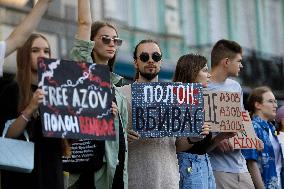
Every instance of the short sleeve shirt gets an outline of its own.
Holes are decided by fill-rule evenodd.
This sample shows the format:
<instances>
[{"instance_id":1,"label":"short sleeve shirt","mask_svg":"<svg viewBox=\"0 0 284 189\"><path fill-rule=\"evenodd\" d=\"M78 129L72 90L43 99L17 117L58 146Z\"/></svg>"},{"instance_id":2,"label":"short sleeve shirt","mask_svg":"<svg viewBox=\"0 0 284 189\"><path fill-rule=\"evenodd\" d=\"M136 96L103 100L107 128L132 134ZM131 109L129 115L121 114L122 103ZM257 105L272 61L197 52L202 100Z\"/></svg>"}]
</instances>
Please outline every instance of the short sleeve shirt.
<instances>
[{"instance_id":1,"label":"short sleeve shirt","mask_svg":"<svg viewBox=\"0 0 284 189\"><path fill-rule=\"evenodd\" d=\"M6 48L6 44L5 41L0 41L0 77L4 76L3 75L3 67L5 55Z\"/></svg>"},{"instance_id":2,"label":"short sleeve shirt","mask_svg":"<svg viewBox=\"0 0 284 189\"><path fill-rule=\"evenodd\" d=\"M237 149L231 152L226 153L222 153L217 149L215 149L209 153L210 157L210 161L212 166L213 171L219 171L231 173L243 173L248 172L246 164L246 161L242 154L240 150ZM241 95L241 103L243 102L242 99L242 89L239 83L237 81L227 78L224 82L216 83L213 82L209 83L208 87L208 91L222 91L235 92L239 92Z\"/></svg>"},{"instance_id":3,"label":"short sleeve shirt","mask_svg":"<svg viewBox=\"0 0 284 189\"><path fill-rule=\"evenodd\" d=\"M258 138L262 140L264 144L264 148L262 151L258 151L254 149L246 149L242 150L243 156L244 154L245 159L250 160L254 160L257 162L260 169L261 175L264 182L266 188L277 189L279 188L275 163L275 155L272 143L271 142L269 135L270 132L275 134L275 129L273 125L257 116L254 116L252 120L253 126L255 131ZM275 141L278 138L274 135Z\"/></svg>"}]
</instances>

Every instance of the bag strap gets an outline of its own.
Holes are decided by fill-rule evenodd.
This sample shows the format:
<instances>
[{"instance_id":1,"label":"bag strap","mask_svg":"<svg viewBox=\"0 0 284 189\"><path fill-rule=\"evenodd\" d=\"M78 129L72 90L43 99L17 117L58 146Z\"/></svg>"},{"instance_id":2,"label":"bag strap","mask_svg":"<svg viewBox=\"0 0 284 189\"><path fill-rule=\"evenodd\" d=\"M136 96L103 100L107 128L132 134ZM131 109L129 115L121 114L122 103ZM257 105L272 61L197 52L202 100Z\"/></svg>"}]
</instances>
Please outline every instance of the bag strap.
<instances>
[{"instance_id":1,"label":"bag strap","mask_svg":"<svg viewBox=\"0 0 284 189\"><path fill-rule=\"evenodd\" d=\"M8 130L12 124L16 119L13 119L6 121L4 129L2 134L2 138L5 138L6 135ZM25 128L24 133L24 135L27 141L28 143L29 141L29 137L27 132Z\"/></svg>"}]
</instances>

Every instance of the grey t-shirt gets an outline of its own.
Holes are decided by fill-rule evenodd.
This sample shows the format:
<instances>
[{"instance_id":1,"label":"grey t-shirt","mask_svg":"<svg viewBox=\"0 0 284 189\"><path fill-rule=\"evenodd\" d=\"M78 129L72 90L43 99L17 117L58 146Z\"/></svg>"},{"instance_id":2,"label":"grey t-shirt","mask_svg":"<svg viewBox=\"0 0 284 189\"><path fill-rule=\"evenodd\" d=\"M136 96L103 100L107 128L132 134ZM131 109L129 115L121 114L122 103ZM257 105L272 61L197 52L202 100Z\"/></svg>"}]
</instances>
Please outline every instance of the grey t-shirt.
<instances>
[{"instance_id":1,"label":"grey t-shirt","mask_svg":"<svg viewBox=\"0 0 284 189\"><path fill-rule=\"evenodd\" d=\"M210 161L212 166L213 171L219 171L233 173L241 173L248 172L247 166L246 165L246 161L242 154L241 155L241 150L234 150L233 152L225 153L224 153L217 149L216 149L209 153L210 157ZM241 102L243 102L242 95L242 89L239 83L231 79L227 79L223 82L219 83L210 82L207 89L210 91L222 91L233 92L237 92L241 93Z\"/></svg>"}]
</instances>

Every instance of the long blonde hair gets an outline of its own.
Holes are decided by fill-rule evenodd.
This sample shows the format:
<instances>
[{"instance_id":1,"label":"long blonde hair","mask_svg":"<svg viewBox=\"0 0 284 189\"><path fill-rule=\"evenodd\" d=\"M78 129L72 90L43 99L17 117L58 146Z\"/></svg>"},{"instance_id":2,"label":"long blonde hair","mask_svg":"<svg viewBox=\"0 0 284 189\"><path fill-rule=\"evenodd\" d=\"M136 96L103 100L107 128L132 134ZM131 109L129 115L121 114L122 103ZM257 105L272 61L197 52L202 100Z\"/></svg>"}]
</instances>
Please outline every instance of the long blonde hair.
<instances>
[{"instance_id":1,"label":"long blonde hair","mask_svg":"<svg viewBox=\"0 0 284 189\"><path fill-rule=\"evenodd\" d=\"M47 39L42 35L33 33L28 39L22 47L18 48L17 53L17 59L16 57L17 63L17 71L16 78L19 88L20 97L19 101L18 110L20 112L24 110L25 108L29 103L32 97L33 93L32 88L31 90L32 78L32 69L31 71L32 61L31 55L32 49L32 45L35 39L40 38L44 39L47 43L50 49L50 46ZM49 58L51 55L49 51L49 53Z\"/></svg>"}]
</instances>

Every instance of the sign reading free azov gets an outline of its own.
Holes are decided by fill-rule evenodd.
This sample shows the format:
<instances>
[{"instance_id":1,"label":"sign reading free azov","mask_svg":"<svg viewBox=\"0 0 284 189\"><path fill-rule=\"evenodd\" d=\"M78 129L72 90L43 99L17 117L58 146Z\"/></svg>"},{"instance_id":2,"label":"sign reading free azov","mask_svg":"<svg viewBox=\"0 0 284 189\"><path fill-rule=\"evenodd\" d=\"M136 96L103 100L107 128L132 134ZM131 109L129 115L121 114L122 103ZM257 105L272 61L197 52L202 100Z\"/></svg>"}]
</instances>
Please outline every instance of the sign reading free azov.
<instances>
[{"instance_id":1,"label":"sign reading free azov","mask_svg":"<svg viewBox=\"0 0 284 189\"><path fill-rule=\"evenodd\" d=\"M48 59L41 59L38 63L38 69L39 87L45 94L43 101L40 105L40 112L42 123L43 134L48 137L83 139L100 139L115 140L115 133L113 117L111 110L111 106L113 98L111 91L109 68L105 65L101 65L93 63L78 62L62 60Z\"/></svg>"},{"instance_id":2,"label":"sign reading free azov","mask_svg":"<svg viewBox=\"0 0 284 189\"><path fill-rule=\"evenodd\" d=\"M203 99L202 86L197 83L158 83L132 83L132 122L134 131L138 132L142 138L147 137L151 137L178 136L182 137L189 136L199 137L204 122Z\"/></svg>"}]
</instances>

